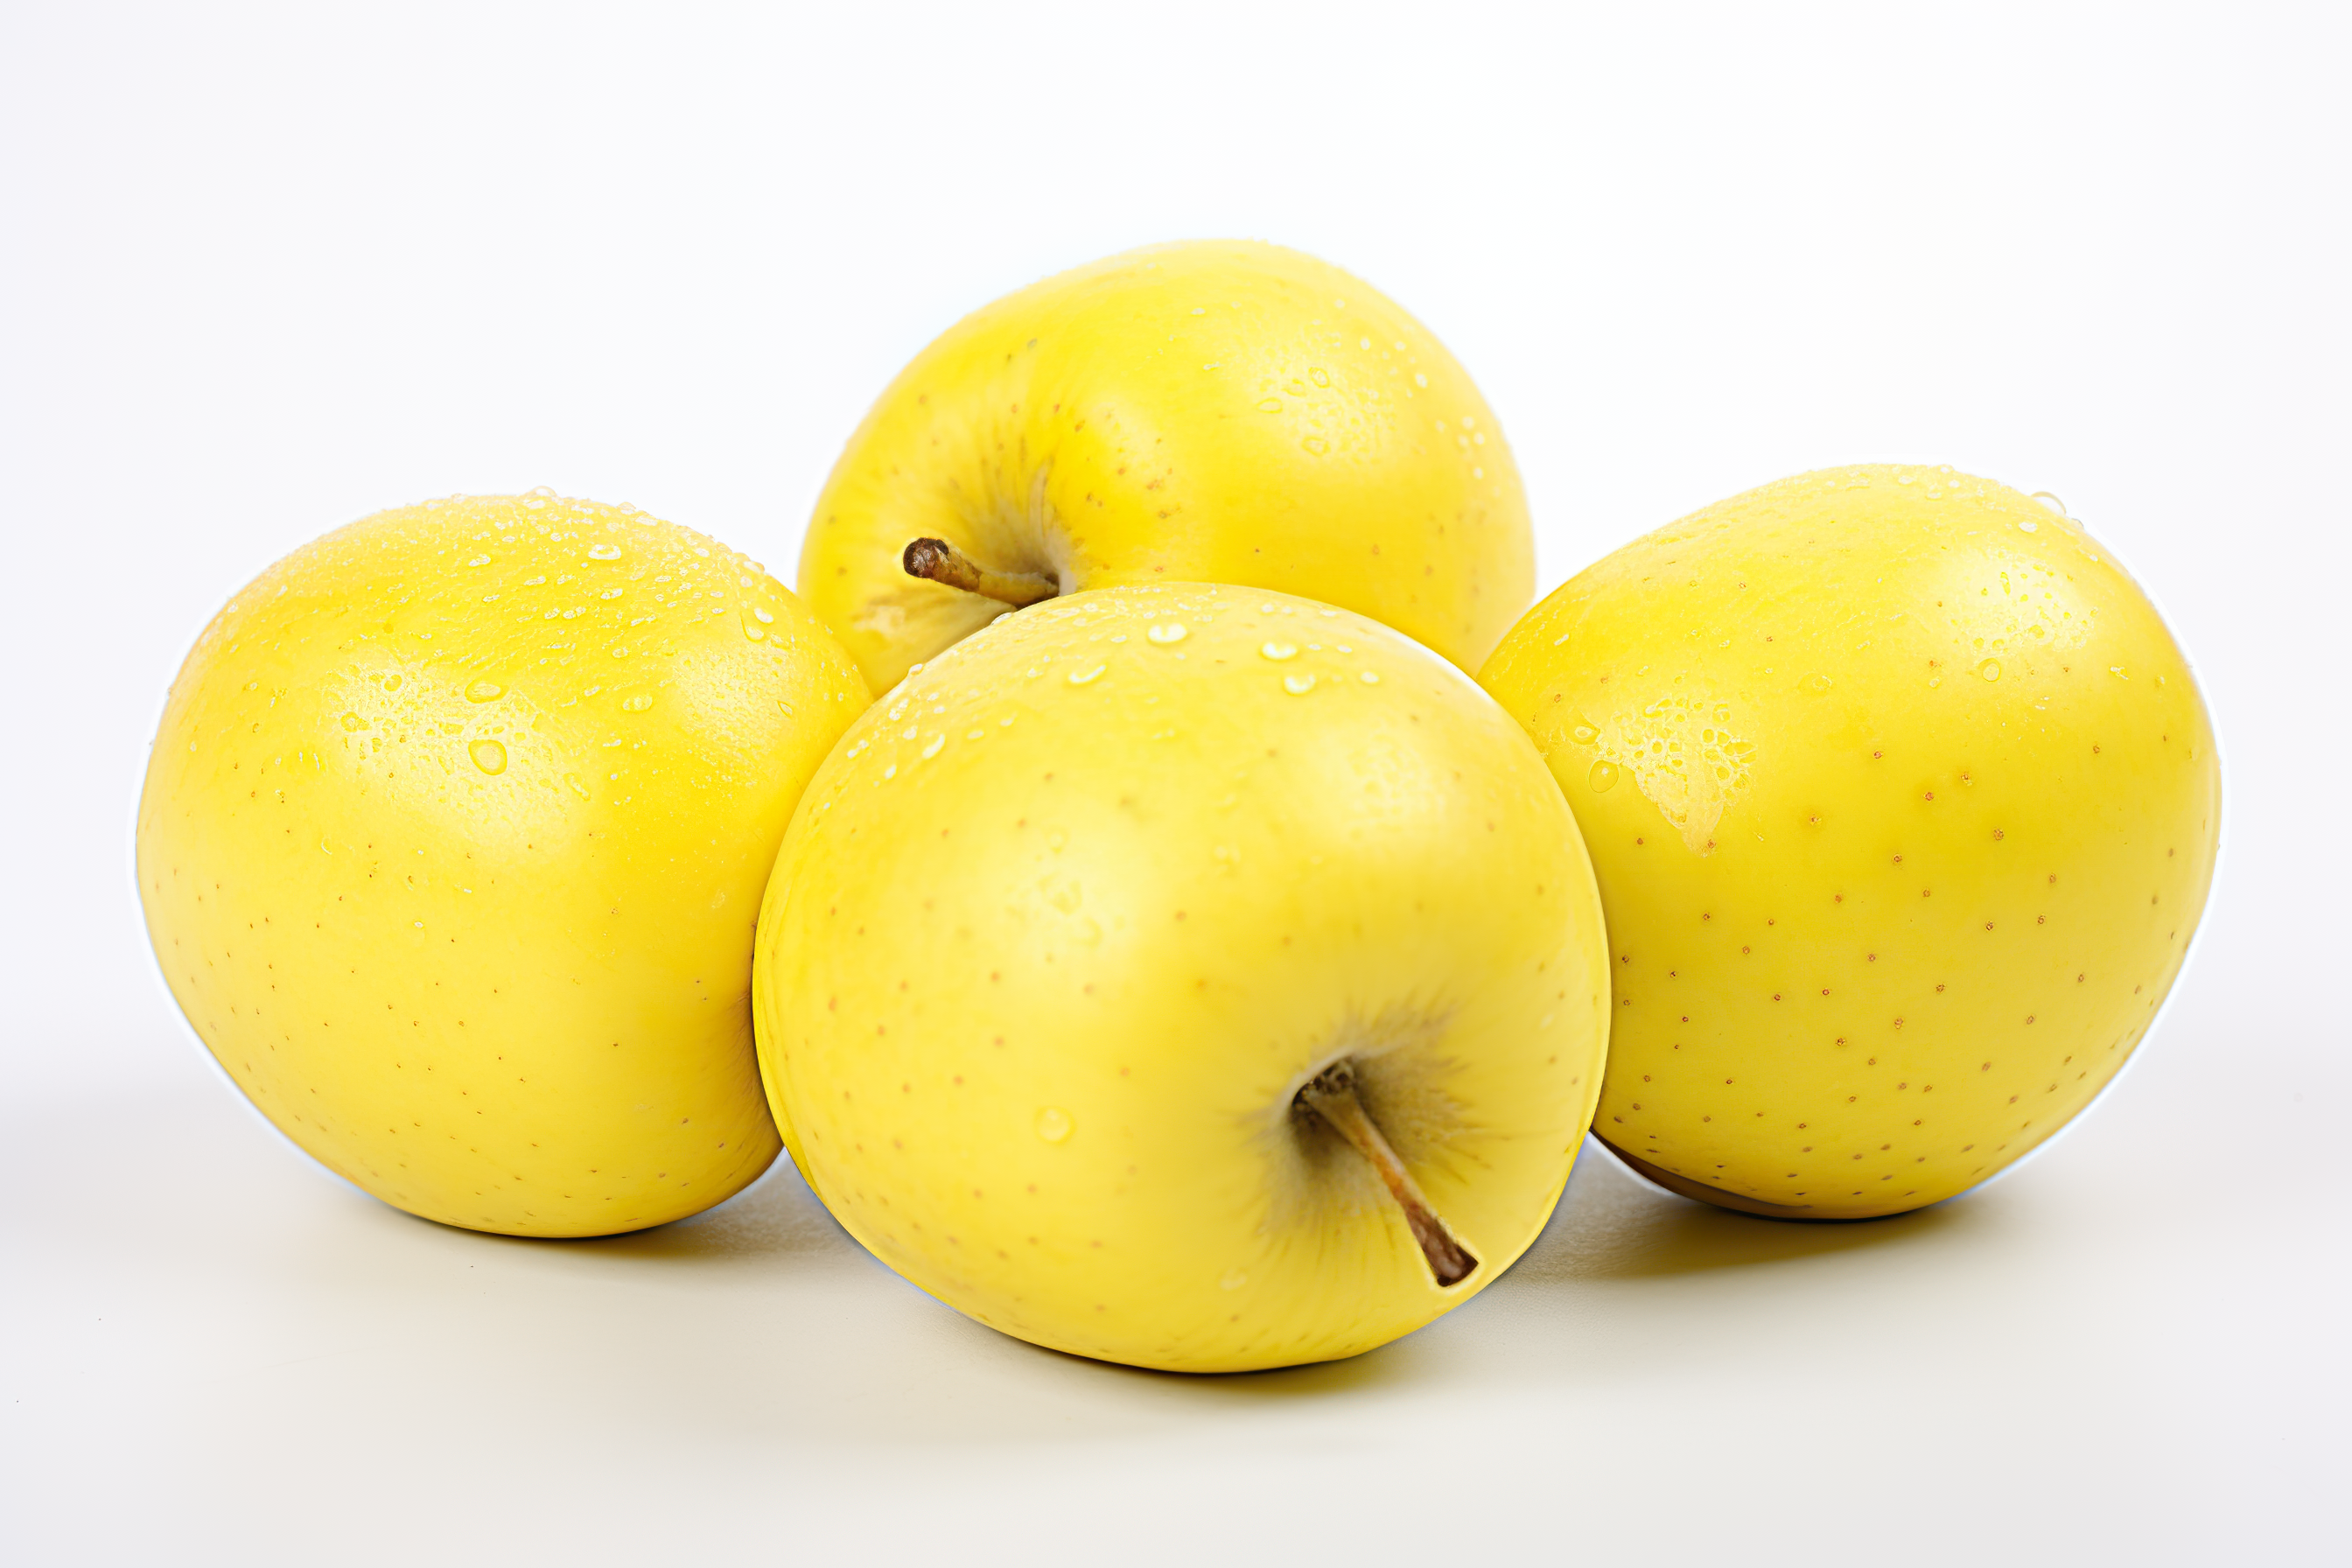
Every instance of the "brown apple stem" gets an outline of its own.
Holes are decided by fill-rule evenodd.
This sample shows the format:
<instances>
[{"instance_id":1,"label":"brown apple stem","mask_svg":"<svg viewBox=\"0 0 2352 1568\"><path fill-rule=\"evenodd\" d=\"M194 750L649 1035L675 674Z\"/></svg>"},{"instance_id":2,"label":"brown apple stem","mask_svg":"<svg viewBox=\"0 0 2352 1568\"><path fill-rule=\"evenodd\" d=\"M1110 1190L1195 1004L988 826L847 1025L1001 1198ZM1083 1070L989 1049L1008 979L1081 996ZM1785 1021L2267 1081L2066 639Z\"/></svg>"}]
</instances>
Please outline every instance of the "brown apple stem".
<instances>
[{"instance_id":1,"label":"brown apple stem","mask_svg":"<svg viewBox=\"0 0 2352 1568\"><path fill-rule=\"evenodd\" d=\"M903 570L909 575L991 598L1018 608L1057 595L1058 584L1042 577L1025 574L1006 574L991 571L973 563L943 540L927 537L916 539L906 547L902 558Z\"/></svg>"},{"instance_id":2,"label":"brown apple stem","mask_svg":"<svg viewBox=\"0 0 2352 1568\"><path fill-rule=\"evenodd\" d=\"M1450 1287L1468 1278L1478 1267L1478 1260L1453 1237L1356 1094L1352 1066L1343 1060L1324 1071L1299 1091L1298 1100L1319 1115L1373 1166L1402 1210L1435 1279L1441 1287Z\"/></svg>"}]
</instances>

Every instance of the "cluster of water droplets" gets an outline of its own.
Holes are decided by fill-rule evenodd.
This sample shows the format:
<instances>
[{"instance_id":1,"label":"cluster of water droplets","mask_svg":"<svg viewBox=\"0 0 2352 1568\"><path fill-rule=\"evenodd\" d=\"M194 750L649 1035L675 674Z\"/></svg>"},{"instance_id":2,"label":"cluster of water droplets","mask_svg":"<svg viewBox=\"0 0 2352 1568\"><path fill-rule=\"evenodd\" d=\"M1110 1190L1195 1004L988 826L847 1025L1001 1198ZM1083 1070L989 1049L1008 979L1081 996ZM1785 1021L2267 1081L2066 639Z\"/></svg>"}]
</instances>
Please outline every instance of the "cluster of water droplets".
<instances>
[{"instance_id":1,"label":"cluster of water droplets","mask_svg":"<svg viewBox=\"0 0 2352 1568\"><path fill-rule=\"evenodd\" d=\"M1570 734L1575 743L1594 752L1586 771L1586 784L1596 794L1609 791L1628 773L1644 796L1654 804L1693 850L1703 853L1712 847L1712 834L1735 798L1750 785L1754 743L1733 730L1731 704L1717 700L1677 693L1661 697L1635 710L1616 715L1604 725L1580 716Z\"/></svg>"}]
</instances>

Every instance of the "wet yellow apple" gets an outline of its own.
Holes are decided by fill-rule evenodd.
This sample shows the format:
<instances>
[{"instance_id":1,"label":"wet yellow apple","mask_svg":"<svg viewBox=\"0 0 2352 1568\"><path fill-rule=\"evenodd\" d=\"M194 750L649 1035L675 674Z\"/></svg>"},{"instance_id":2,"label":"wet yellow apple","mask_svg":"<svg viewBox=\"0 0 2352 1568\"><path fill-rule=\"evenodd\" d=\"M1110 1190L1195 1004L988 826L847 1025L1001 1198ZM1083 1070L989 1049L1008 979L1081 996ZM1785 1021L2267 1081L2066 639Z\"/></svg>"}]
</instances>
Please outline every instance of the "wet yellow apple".
<instances>
[{"instance_id":1,"label":"wet yellow apple","mask_svg":"<svg viewBox=\"0 0 2352 1568\"><path fill-rule=\"evenodd\" d=\"M1465 371L1423 326L1368 285L1313 258L1260 242L1172 244L1119 255L1040 282L976 311L928 347L882 395L839 458L805 536L798 584L814 610L842 637L877 691L1012 605L1098 586L1182 581L1223 581L1301 594L1371 616L1473 669L1527 605L1533 592L1531 530L1517 472L1494 417Z\"/></svg>"},{"instance_id":2,"label":"wet yellow apple","mask_svg":"<svg viewBox=\"0 0 2352 1568\"><path fill-rule=\"evenodd\" d=\"M1545 1224L1589 1121L1606 1044L1606 963L1597 896L1573 821L1528 738L1465 674L1369 618L1263 591L1173 584L1091 591L1015 614L929 662L861 718L817 773L785 839L761 918L754 994L763 1074L788 1145L814 1190L857 1238L910 1280L977 1320L1044 1346L1133 1364L1202 1373L1343 1357L1387 1342L1459 1304L1508 1267Z\"/></svg>"},{"instance_id":3,"label":"wet yellow apple","mask_svg":"<svg viewBox=\"0 0 2352 1568\"><path fill-rule=\"evenodd\" d=\"M761 1174L780 1147L758 1083L749 1007L752 926L766 873L802 787L866 700L854 666L793 596L740 555L698 534L635 511L537 494L454 499L377 514L299 549L242 590L201 635L170 694L139 808L138 873L152 942L173 994L211 1051L260 1110L313 1157L389 1204L449 1225L530 1236L588 1236L656 1225L714 1205Z\"/></svg>"},{"instance_id":4,"label":"wet yellow apple","mask_svg":"<svg viewBox=\"0 0 2352 1568\"><path fill-rule=\"evenodd\" d=\"M2219 826L2219 780L2210 727L2191 672L2147 597L2104 548L2054 505L1945 468L1862 467L1801 475L1721 502L1618 551L1548 597L1504 640L1480 680L1535 736L1584 829L1607 910L1614 983L1612 1053L1596 1131L1637 1168L1678 1191L1735 1208L1805 1218L1864 1217L1923 1206L1981 1183L2063 1128L2124 1065L2176 976L2208 894Z\"/></svg>"}]
</instances>

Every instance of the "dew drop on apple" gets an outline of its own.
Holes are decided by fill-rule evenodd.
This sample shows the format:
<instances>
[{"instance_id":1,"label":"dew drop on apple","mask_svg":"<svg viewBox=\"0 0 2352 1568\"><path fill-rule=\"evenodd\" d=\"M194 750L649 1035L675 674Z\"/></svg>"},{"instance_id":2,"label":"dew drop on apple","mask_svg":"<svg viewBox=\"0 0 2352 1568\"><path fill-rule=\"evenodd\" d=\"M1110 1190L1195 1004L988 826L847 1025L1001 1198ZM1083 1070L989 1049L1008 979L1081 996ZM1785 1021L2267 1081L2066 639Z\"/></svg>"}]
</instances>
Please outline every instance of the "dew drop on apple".
<instances>
[{"instance_id":1,"label":"dew drop on apple","mask_svg":"<svg viewBox=\"0 0 2352 1568\"><path fill-rule=\"evenodd\" d=\"M1151 626L1146 633L1148 640L1156 645L1171 645L1182 641L1188 634L1186 628L1180 623L1168 623Z\"/></svg>"},{"instance_id":2,"label":"dew drop on apple","mask_svg":"<svg viewBox=\"0 0 2352 1568\"><path fill-rule=\"evenodd\" d=\"M2062 518L2069 517L2066 507L2060 498L2048 491L2033 492L2031 498L2053 514Z\"/></svg>"},{"instance_id":3,"label":"dew drop on apple","mask_svg":"<svg viewBox=\"0 0 2352 1568\"><path fill-rule=\"evenodd\" d=\"M619 546L610 543L600 543L591 547L587 552L590 558L600 561L610 561L619 559L623 552Z\"/></svg>"},{"instance_id":4,"label":"dew drop on apple","mask_svg":"<svg viewBox=\"0 0 2352 1568\"><path fill-rule=\"evenodd\" d=\"M1051 1143L1060 1143L1069 1137L1074 1128L1074 1121L1067 1111L1059 1107L1048 1106L1039 1109L1034 1120L1034 1131L1040 1139Z\"/></svg>"},{"instance_id":5,"label":"dew drop on apple","mask_svg":"<svg viewBox=\"0 0 2352 1568\"><path fill-rule=\"evenodd\" d=\"M1823 674L1816 673L1807 678L1804 683L1805 689L1811 694L1819 695L1828 692L1834 684L1832 679Z\"/></svg>"},{"instance_id":6,"label":"dew drop on apple","mask_svg":"<svg viewBox=\"0 0 2352 1568\"><path fill-rule=\"evenodd\" d=\"M1087 684L1105 673L1107 665L1097 664L1087 669L1071 671L1067 677L1068 683L1075 686Z\"/></svg>"},{"instance_id":7,"label":"dew drop on apple","mask_svg":"<svg viewBox=\"0 0 2352 1568\"><path fill-rule=\"evenodd\" d=\"M1982 679L1989 682L2000 680L2002 668L1997 659L1988 658L1979 664L1977 671Z\"/></svg>"},{"instance_id":8,"label":"dew drop on apple","mask_svg":"<svg viewBox=\"0 0 2352 1568\"><path fill-rule=\"evenodd\" d=\"M1594 793L1604 793L1612 788L1618 779L1619 770L1613 763L1603 761L1594 763L1588 773L1588 784Z\"/></svg>"},{"instance_id":9,"label":"dew drop on apple","mask_svg":"<svg viewBox=\"0 0 2352 1568\"><path fill-rule=\"evenodd\" d=\"M1296 645L1276 640L1269 640L1262 644L1260 650L1261 656L1270 660L1282 661L1294 658L1298 650Z\"/></svg>"},{"instance_id":10,"label":"dew drop on apple","mask_svg":"<svg viewBox=\"0 0 2352 1568\"><path fill-rule=\"evenodd\" d=\"M465 695L469 702L481 703L491 701L502 695L503 689L497 682L486 679L476 680L466 689Z\"/></svg>"},{"instance_id":11,"label":"dew drop on apple","mask_svg":"<svg viewBox=\"0 0 2352 1568\"><path fill-rule=\"evenodd\" d=\"M471 742L468 748L469 754L476 766L486 774L496 775L505 772L508 760L506 749L501 742L490 738Z\"/></svg>"},{"instance_id":12,"label":"dew drop on apple","mask_svg":"<svg viewBox=\"0 0 2352 1568\"><path fill-rule=\"evenodd\" d=\"M1591 745L1598 737L1598 731L1592 726L1587 723L1578 723L1572 733L1573 742L1580 745Z\"/></svg>"},{"instance_id":13,"label":"dew drop on apple","mask_svg":"<svg viewBox=\"0 0 2352 1568\"><path fill-rule=\"evenodd\" d=\"M625 710L632 712L644 712L651 708L654 699L652 693L641 692L629 696L620 705Z\"/></svg>"},{"instance_id":14,"label":"dew drop on apple","mask_svg":"<svg viewBox=\"0 0 2352 1568\"><path fill-rule=\"evenodd\" d=\"M1285 677L1283 683L1285 690L1293 695L1305 695L1311 691L1317 684L1317 677L1311 673L1300 673Z\"/></svg>"}]
</instances>

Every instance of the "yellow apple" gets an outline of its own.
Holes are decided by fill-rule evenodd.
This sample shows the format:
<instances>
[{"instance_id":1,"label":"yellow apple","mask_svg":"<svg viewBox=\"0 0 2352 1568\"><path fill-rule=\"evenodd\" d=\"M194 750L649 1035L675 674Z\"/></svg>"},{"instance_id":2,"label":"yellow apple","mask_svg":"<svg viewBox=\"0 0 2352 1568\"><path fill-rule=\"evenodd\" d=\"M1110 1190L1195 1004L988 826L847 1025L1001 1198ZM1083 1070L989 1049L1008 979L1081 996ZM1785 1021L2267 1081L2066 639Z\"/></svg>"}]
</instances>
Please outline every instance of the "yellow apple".
<instances>
[{"instance_id":1,"label":"yellow apple","mask_svg":"<svg viewBox=\"0 0 2352 1568\"><path fill-rule=\"evenodd\" d=\"M1526 735L1467 679L1423 647L1367 618L1293 597L1231 587L1162 585L1090 591L1013 615L929 663L854 724L811 785L780 853L760 919L754 1005L770 1102L802 1172L845 1227L892 1268L962 1312L1024 1340L1080 1354L1168 1370L1229 1371L1342 1357L1380 1345L1443 1314L1506 1269L1545 1224L1589 1121L1606 1044L1606 963L1597 896L1574 823Z\"/></svg>"},{"instance_id":2,"label":"yellow apple","mask_svg":"<svg viewBox=\"0 0 2352 1568\"><path fill-rule=\"evenodd\" d=\"M1475 668L1533 595L1531 531L1520 482L1496 422L1463 369L1423 327L1368 285L1315 258L1264 243L1220 241L1168 245L1119 255L1037 283L968 316L919 355L880 398L839 458L805 536L798 583L813 609L839 634L877 692L1012 605L1101 586L1184 581L1226 582L1300 594L1360 612L1408 633L1466 668Z\"/></svg>"},{"instance_id":3,"label":"yellow apple","mask_svg":"<svg viewBox=\"0 0 2352 1568\"><path fill-rule=\"evenodd\" d=\"M866 697L848 658L790 593L715 541L641 513L538 493L457 499L379 513L299 549L246 586L204 631L171 689L138 816L138 876L153 947L180 1006L234 1080L279 1129L324 1164L391 1205L450 1225L535 1237L603 1234L659 1224L716 1204L761 1173L779 1148L756 1074L749 1003L752 926L764 879L801 789Z\"/></svg>"},{"instance_id":4,"label":"yellow apple","mask_svg":"<svg viewBox=\"0 0 2352 1568\"><path fill-rule=\"evenodd\" d=\"M2220 811L2214 742L2195 679L2153 607L2106 550L2053 504L1946 468L1879 466L1807 473L1721 502L1620 550L1546 598L1503 642L1479 679L1534 735L1581 824L1600 879L1612 951L1614 1043L1596 1131L1636 1168L1679 1192L1735 1208L1795 1217L1858 1218L1920 1207L1978 1184L2048 1138L2094 1099L2135 1047L2178 973L2211 880Z\"/></svg>"}]
</instances>

